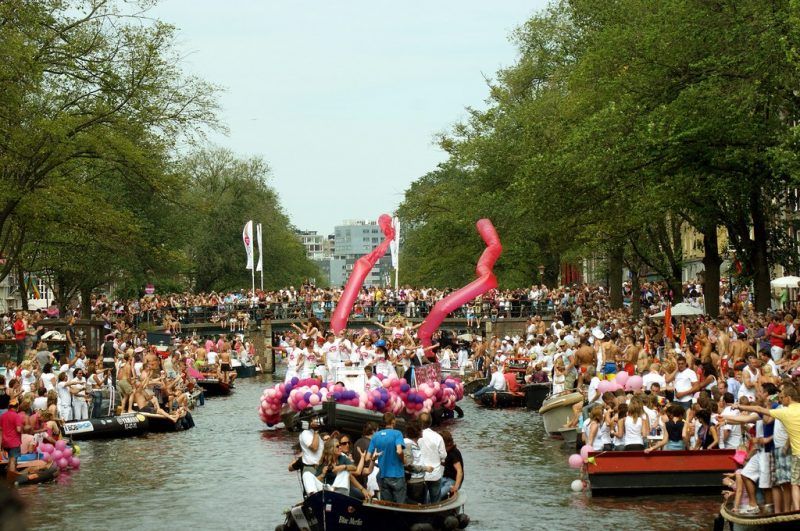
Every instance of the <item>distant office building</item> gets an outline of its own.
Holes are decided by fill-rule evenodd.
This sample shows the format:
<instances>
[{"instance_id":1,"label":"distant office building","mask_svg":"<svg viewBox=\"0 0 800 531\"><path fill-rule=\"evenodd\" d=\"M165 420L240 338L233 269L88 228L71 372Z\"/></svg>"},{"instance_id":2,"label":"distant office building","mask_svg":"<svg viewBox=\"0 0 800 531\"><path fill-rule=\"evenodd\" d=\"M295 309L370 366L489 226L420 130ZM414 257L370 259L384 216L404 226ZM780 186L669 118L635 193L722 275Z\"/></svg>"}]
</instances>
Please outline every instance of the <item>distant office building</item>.
<instances>
[{"instance_id":1,"label":"distant office building","mask_svg":"<svg viewBox=\"0 0 800 531\"><path fill-rule=\"evenodd\" d=\"M297 236L305 248L307 258L316 261L323 260L332 256L330 250L331 246L329 242L331 236L326 237L314 231L296 231Z\"/></svg>"},{"instance_id":2,"label":"distant office building","mask_svg":"<svg viewBox=\"0 0 800 531\"><path fill-rule=\"evenodd\" d=\"M330 277L332 286L340 286L345 283L356 261L362 256L369 253L384 240L384 236L376 222L361 220L347 220L335 227L333 255L334 260L343 261L343 266L340 270L338 264L331 267L331 273ZM388 252L371 270L365 281L365 286L383 286L390 282L392 273L391 258Z\"/></svg>"}]
</instances>

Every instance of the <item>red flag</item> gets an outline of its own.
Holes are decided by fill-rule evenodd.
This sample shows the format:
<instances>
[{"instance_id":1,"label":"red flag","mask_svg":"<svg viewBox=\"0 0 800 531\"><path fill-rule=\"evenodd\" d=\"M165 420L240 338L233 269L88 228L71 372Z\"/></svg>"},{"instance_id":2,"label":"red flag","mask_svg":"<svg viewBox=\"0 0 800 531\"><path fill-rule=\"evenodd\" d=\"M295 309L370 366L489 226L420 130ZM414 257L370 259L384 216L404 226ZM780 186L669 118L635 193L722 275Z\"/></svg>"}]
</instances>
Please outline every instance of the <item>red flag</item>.
<instances>
[{"instance_id":1,"label":"red flag","mask_svg":"<svg viewBox=\"0 0 800 531\"><path fill-rule=\"evenodd\" d=\"M650 341L647 332L645 332L645 339L644 348L647 353L647 354L651 354L650 345Z\"/></svg>"},{"instance_id":2,"label":"red flag","mask_svg":"<svg viewBox=\"0 0 800 531\"><path fill-rule=\"evenodd\" d=\"M674 333L672 324L671 313L671 304L669 302L665 312L664 323L664 336L672 341L674 338Z\"/></svg>"},{"instance_id":3,"label":"red flag","mask_svg":"<svg viewBox=\"0 0 800 531\"><path fill-rule=\"evenodd\" d=\"M682 349L687 340L687 336L686 332L685 323L682 322L681 325L680 345Z\"/></svg>"}]
</instances>

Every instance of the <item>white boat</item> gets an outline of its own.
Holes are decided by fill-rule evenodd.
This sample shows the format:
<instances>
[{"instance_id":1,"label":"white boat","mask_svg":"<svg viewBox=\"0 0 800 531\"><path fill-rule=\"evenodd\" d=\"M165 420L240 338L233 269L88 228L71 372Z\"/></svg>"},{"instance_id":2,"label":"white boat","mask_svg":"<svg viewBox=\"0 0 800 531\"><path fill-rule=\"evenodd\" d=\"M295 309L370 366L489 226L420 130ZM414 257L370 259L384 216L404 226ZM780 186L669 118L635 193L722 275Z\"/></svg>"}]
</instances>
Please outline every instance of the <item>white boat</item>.
<instances>
[{"instance_id":1,"label":"white boat","mask_svg":"<svg viewBox=\"0 0 800 531\"><path fill-rule=\"evenodd\" d=\"M545 429L548 434L553 437L562 437L560 430L566 424L573 413L573 408L574 404L583 402L583 395L578 392L569 392L551 396L546 399L539 411L543 418Z\"/></svg>"}]
</instances>

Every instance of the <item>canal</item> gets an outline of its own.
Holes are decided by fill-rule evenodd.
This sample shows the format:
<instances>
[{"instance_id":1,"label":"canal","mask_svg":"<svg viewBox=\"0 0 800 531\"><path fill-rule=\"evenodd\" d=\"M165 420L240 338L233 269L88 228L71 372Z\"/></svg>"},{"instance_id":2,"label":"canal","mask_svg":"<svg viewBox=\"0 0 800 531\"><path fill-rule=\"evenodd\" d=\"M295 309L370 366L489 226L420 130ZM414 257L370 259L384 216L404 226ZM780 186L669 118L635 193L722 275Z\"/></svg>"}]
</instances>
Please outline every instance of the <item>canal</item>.
<instances>
[{"instance_id":1,"label":"canal","mask_svg":"<svg viewBox=\"0 0 800 531\"><path fill-rule=\"evenodd\" d=\"M123 527L127 530L180 529L272 529L283 521L282 512L301 498L297 475L287 471L297 434L265 431L256 411L261 391L271 383L268 376L239 381L231 397L210 399L194 412L196 428L188 432L151 435L134 439L81 442L82 470L61 477L56 483L20 488L20 493L28 504L29 522L32 529L103 529ZM482 410L466 399L461 402L466 417L449 425L465 460L466 513L473 519L469 529L502 531L532 529L708 529L719 506L721 496L699 497L695 495L628 499L614 498L594 498L570 491L570 483L578 474L566 465L567 453L558 442L546 439L539 415L522 410Z\"/></svg>"}]
</instances>

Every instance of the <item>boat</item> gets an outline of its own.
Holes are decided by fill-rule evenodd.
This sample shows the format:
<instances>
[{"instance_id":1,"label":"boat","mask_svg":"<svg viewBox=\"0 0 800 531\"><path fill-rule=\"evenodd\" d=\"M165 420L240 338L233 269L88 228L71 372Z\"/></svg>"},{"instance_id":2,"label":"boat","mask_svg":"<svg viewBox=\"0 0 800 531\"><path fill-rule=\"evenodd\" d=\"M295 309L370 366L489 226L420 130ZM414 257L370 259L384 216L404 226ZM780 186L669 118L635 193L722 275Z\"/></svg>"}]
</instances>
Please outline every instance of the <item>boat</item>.
<instances>
[{"instance_id":1,"label":"boat","mask_svg":"<svg viewBox=\"0 0 800 531\"><path fill-rule=\"evenodd\" d=\"M523 405L525 398L524 394L507 391L490 391L475 399L477 402L486 407L495 408L519 407Z\"/></svg>"},{"instance_id":2,"label":"boat","mask_svg":"<svg viewBox=\"0 0 800 531\"><path fill-rule=\"evenodd\" d=\"M237 378L247 378L256 376L257 372L256 365L251 362L243 362L237 358L231 359L231 364L232 368L236 371Z\"/></svg>"},{"instance_id":3,"label":"boat","mask_svg":"<svg viewBox=\"0 0 800 531\"><path fill-rule=\"evenodd\" d=\"M62 432L65 436L70 437L74 440L105 439L122 438L142 435L148 431L149 425L148 418L142 413L127 413L121 415L108 417L66 421L62 428Z\"/></svg>"},{"instance_id":4,"label":"boat","mask_svg":"<svg viewBox=\"0 0 800 531\"><path fill-rule=\"evenodd\" d=\"M724 474L736 471L737 463L733 460L735 449L711 450L672 451L663 450L646 453L642 451L616 451L590 452L587 466L590 488L593 495L624 494L635 495L669 491L687 492L692 491L720 491Z\"/></svg>"},{"instance_id":5,"label":"boat","mask_svg":"<svg viewBox=\"0 0 800 531\"><path fill-rule=\"evenodd\" d=\"M374 422L379 426L383 426L383 414L378 412L353 406L339 404L332 400L328 400L320 404L307 408L290 418L284 416L284 422L287 428L297 430L304 421L309 422L313 419L317 420L321 428L326 431L338 430L354 436L361 436L365 424L370 421ZM397 417L396 429L404 432L405 421L402 417Z\"/></svg>"},{"instance_id":6,"label":"boat","mask_svg":"<svg viewBox=\"0 0 800 531\"><path fill-rule=\"evenodd\" d=\"M205 397L226 396L230 395L232 391L232 385L222 381L217 378L204 378L202 379L197 379L197 384L203 388Z\"/></svg>"},{"instance_id":7,"label":"boat","mask_svg":"<svg viewBox=\"0 0 800 531\"><path fill-rule=\"evenodd\" d=\"M715 524L714 529L724 529L724 522L732 524L734 529L744 531L748 530L753 531L769 530L772 531L792 531L800 528L800 511L793 511L781 513L762 512L755 514L745 514L734 510L733 503L733 496L722 504L719 517Z\"/></svg>"},{"instance_id":8,"label":"boat","mask_svg":"<svg viewBox=\"0 0 800 531\"><path fill-rule=\"evenodd\" d=\"M150 433L167 433L171 432L182 431L193 428L195 425L191 413L187 411L185 416L176 422L173 421L160 415L149 413L139 413L147 418L147 431Z\"/></svg>"},{"instance_id":9,"label":"boat","mask_svg":"<svg viewBox=\"0 0 800 531\"><path fill-rule=\"evenodd\" d=\"M26 463L18 463L17 470L19 474L14 481L15 485L19 486L43 483L56 479L59 475L59 467L54 463L47 463L41 460L37 460Z\"/></svg>"},{"instance_id":10,"label":"boat","mask_svg":"<svg viewBox=\"0 0 800 531\"><path fill-rule=\"evenodd\" d=\"M481 377L475 378L468 381L464 382L464 394L466 395L473 394L477 391L484 387L488 384L488 380L486 378Z\"/></svg>"},{"instance_id":11,"label":"boat","mask_svg":"<svg viewBox=\"0 0 800 531\"><path fill-rule=\"evenodd\" d=\"M523 391L525 395L525 406L528 410L535 411L539 411L551 389L551 383L534 383L532 384L528 384L523 387Z\"/></svg>"},{"instance_id":12,"label":"boat","mask_svg":"<svg viewBox=\"0 0 800 531\"><path fill-rule=\"evenodd\" d=\"M552 437L561 437L559 429L565 426L570 418L573 414L573 406L577 403L583 403L583 395L578 392L567 392L551 396L545 399L539 411L543 418L545 430Z\"/></svg>"},{"instance_id":13,"label":"boat","mask_svg":"<svg viewBox=\"0 0 800 531\"><path fill-rule=\"evenodd\" d=\"M469 524L469 518L464 512L465 497L460 492L438 503L429 505L403 504L375 500L364 501L332 491L323 490L310 495L301 503L287 511L285 524L276 528L282 531L360 530L403 531L458 529L466 528Z\"/></svg>"}]
</instances>

